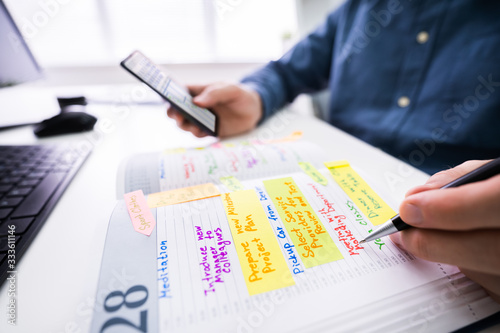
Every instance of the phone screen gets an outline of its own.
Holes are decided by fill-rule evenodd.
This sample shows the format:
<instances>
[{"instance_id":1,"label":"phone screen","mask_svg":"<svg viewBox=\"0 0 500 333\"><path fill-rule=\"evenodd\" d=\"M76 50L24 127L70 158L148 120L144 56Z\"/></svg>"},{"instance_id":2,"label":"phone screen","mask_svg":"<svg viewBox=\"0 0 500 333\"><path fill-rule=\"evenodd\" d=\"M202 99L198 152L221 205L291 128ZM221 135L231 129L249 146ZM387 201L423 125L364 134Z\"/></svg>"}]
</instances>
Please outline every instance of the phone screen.
<instances>
[{"instance_id":1,"label":"phone screen","mask_svg":"<svg viewBox=\"0 0 500 333\"><path fill-rule=\"evenodd\" d=\"M192 103L192 98L188 91L173 81L169 76L164 73L148 58L138 51L135 51L120 63L123 67L158 93L166 100L186 118L206 132L211 135L216 136L217 132L217 118L214 113L207 109L199 107Z\"/></svg>"}]
</instances>

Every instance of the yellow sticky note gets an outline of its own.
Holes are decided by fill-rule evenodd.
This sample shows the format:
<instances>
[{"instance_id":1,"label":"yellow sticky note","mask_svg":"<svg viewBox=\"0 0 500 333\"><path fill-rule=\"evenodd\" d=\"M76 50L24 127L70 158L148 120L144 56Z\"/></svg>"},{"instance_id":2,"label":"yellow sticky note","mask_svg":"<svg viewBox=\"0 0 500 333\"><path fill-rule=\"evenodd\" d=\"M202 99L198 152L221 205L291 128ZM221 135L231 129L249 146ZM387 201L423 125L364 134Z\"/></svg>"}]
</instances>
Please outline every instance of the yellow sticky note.
<instances>
[{"instance_id":1,"label":"yellow sticky note","mask_svg":"<svg viewBox=\"0 0 500 333\"><path fill-rule=\"evenodd\" d=\"M344 160L338 160L340 161L326 162L324 163L326 167L330 169L333 168L346 167L350 167L350 165L348 161Z\"/></svg>"},{"instance_id":2,"label":"yellow sticky note","mask_svg":"<svg viewBox=\"0 0 500 333\"><path fill-rule=\"evenodd\" d=\"M153 208L182 203L197 200L218 196L221 194L215 185L211 183L206 183L206 184L176 189L173 190L155 193L148 195L147 202L149 207Z\"/></svg>"},{"instance_id":3,"label":"yellow sticky note","mask_svg":"<svg viewBox=\"0 0 500 333\"><path fill-rule=\"evenodd\" d=\"M221 177L220 180L224 186L225 185L230 191L237 191L244 190L244 187L238 179L233 176L229 176L227 177Z\"/></svg>"},{"instance_id":4,"label":"yellow sticky note","mask_svg":"<svg viewBox=\"0 0 500 333\"><path fill-rule=\"evenodd\" d=\"M380 225L396 215L396 212L379 197L370 187L351 167L347 161L337 161L335 162L326 162L325 165L329 170L335 180L349 197L350 197L361 210L366 215L373 225Z\"/></svg>"},{"instance_id":5,"label":"yellow sticky note","mask_svg":"<svg viewBox=\"0 0 500 333\"><path fill-rule=\"evenodd\" d=\"M328 184L328 181L311 163L307 162L299 162L299 165L305 173L309 175L313 181L325 186Z\"/></svg>"},{"instance_id":6,"label":"yellow sticky note","mask_svg":"<svg viewBox=\"0 0 500 333\"><path fill-rule=\"evenodd\" d=\"M177 154L182 154L186 152L186 149L184 148L173 148L171 149L165 149L163 152L164 155Z\"/></svg>"},{"instance_id":7,"label":"yellow sticky note","mask_svg":"<svg viewBox=\"0 0 500 333\"><path fill-rule=\"evenodd\" d=\"M295 284L272 228L264 211L255 190L245 190L236 192L226 193L222 195L223 202L228 220L247 288L250 295L258 294L285 287L290 286Z\"/></svg>"},{"instance_id":8,"label":"yellow sticky note","mask_svg":"<svg viewBox=\"0 0 500 333\"><path fill-rule=\"evenodd\" d=\"M300 256L302 261L307 268L338 260L343 259L343 256L333 241L322 223L294 181L291 177L276 179L264 181L264 185L274 204Z\"/></svg>"}]
</instances>

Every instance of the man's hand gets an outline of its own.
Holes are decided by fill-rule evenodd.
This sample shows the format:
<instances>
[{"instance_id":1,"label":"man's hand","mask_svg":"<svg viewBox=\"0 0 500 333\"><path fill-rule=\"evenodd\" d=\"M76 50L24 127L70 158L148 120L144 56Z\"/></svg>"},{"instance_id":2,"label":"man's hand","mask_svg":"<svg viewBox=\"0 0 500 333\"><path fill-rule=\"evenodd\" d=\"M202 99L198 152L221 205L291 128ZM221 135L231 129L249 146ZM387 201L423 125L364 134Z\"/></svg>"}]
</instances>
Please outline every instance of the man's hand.
<instances>
[{"instance_id":1,"label":"man's hand","mask_svg":"<svg viewBox=\"0 0 500 333\"><path fill-rule=\"evenodd\" d=\"M227 137L246 132L256 127L258 122L262 116L262 109L261 100L259 94L253 90L243 85L223 83L217 83L208 85L191 85L187 87L192 96L194 96L193 101L197 106L211 109L218 116L219 126L219 131L218 135L221 137ZM192 132L196 137L202 137L208 135L186 120L173 108L169 107L166 114L171 118L175 119L179 127L184 130Z\"/></svg>"},{"instance_id":2,"label":"man's hand","mask_svg":"<svg viewBox=\"0 0 500 333\"><path fill-rule=\"evenodd\" d=\"M416 227L390 236L391 239L415 255L426 260L450 264L458 266L463 273L484 287L496 301L500 303L500 176L495 176L487 180L469 184L454 188L439 190L440 187L484 164L488 161L468 161L452 169L440 172L431 177L425 185L416 187L409 191L400 207L400 216L406 223Z\"/></svg>"}]
</instances>

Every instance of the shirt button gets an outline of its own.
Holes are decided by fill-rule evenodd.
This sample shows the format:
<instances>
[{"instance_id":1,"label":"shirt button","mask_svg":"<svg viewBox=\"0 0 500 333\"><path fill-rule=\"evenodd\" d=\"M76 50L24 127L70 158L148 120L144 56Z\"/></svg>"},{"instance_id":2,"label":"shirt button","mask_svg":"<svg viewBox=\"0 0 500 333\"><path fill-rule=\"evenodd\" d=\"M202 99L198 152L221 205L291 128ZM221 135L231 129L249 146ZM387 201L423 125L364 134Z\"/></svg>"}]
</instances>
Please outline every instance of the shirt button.
<instances>
[{"instance_id":1,"label":"shirt button","mask_svg":"<svg viewBox=\"0 0 500 333\"><path fill-rule=\"evenodd\" d=\"M416 39L419 44L423 44L427 42L429 38L429 35L426 31L422 31L418 33Z\"/></svg>"},{"instance_id":2,"label":"shirt button","mask_svg":"<svg viewBox=\"0 0 500 333\"><path fill-rule=\"evenodd\" d=\"M410 103L410 99L408 97L404 96L403 96L398 99L397 103L399 107L403 108L407 107Z\"/></svg>"}]
</instances>

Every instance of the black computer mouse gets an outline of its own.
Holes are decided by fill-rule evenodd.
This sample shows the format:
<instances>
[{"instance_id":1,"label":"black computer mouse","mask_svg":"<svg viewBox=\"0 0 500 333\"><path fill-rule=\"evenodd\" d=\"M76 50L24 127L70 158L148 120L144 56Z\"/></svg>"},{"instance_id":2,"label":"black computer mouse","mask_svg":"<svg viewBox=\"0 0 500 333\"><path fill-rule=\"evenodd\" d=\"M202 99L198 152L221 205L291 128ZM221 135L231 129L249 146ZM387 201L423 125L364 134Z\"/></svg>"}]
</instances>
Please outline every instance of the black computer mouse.
<instances>
[{"instance_id":1,"label":"black computer mouse","mask_svg":"<svg viewBox=\"0 0 500 333\"><path fill-rule=\"evenodd\" d=\"M45 137L57 135L81 132L92 130L97 120L95 117L84 112L63 112L49 119L47 119L36 125L35 124L34 132L37 137Z\"/></svg>"}]
</instances>

